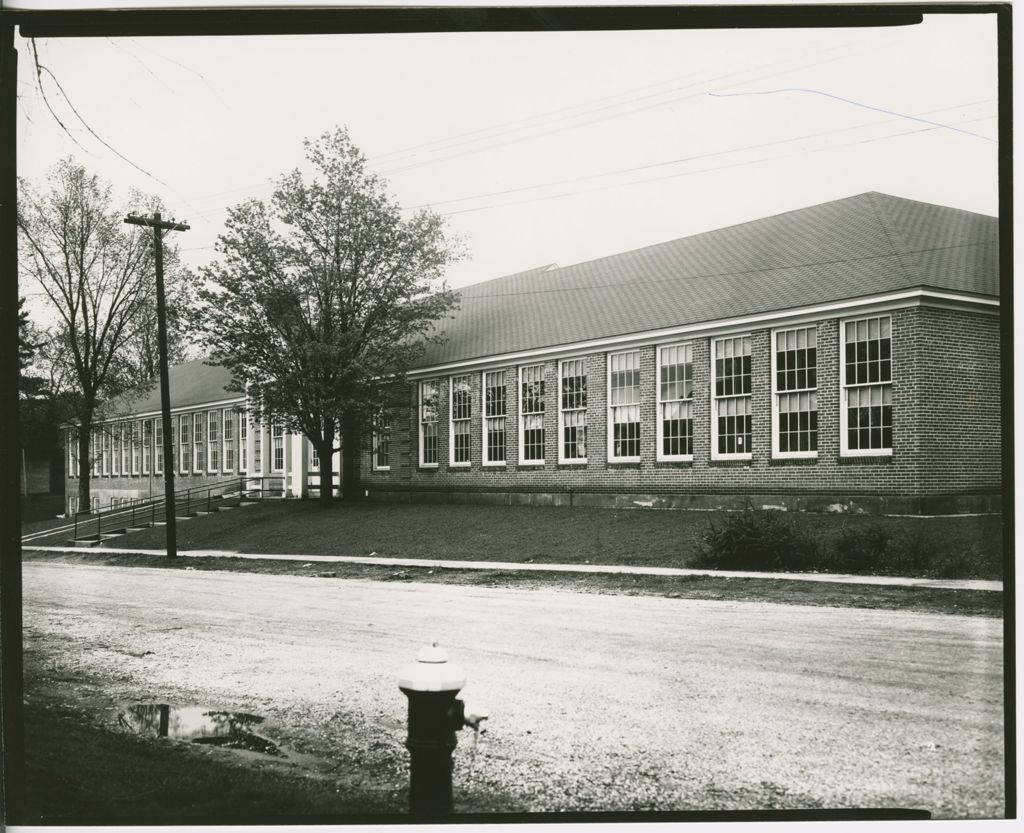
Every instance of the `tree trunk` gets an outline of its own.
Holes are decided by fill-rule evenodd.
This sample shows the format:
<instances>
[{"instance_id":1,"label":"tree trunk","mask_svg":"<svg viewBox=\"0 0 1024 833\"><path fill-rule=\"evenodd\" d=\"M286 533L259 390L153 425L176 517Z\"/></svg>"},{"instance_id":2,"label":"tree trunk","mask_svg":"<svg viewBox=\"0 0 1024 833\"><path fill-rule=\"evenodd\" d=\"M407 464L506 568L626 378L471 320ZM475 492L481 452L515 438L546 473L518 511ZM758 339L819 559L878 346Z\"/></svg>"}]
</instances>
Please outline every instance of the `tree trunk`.
<instances>
[{"instance_id":1,"label":"tree trunk","mask_svg":"<svg viewBox=\"0 0 1024 833\"><path fill-rule=\"evenodd\" d=\"M92 414L90 413L83 418L79 424L78 443L79 476L78 491L79 504L78 511L91 511L91 463L90 459L91 447Z\"/></svg>"},{"instance_id":2,"label":"tree trunk","mask_svg":"<svg viewBox=\"0 0 1024 833\"><path fill-rule=\"evenodd\" d=\"M349 411L342 415L342 498L346 501L354 501L361 500L364 496L360 485L361 423L357 416Z\"/></svg>"},{"instance_id":3,"label":"tree trunk","mask_svg":"<svg viewBox=\"0 0 1024 833\"><path fill-rule=\"evenodd\" d=\"M333 503L333 462L334 440L333 436L322 444L315 444L320 462L320 482L319 505L323 508L329 508Z\"/></svg>"}]
</instances>

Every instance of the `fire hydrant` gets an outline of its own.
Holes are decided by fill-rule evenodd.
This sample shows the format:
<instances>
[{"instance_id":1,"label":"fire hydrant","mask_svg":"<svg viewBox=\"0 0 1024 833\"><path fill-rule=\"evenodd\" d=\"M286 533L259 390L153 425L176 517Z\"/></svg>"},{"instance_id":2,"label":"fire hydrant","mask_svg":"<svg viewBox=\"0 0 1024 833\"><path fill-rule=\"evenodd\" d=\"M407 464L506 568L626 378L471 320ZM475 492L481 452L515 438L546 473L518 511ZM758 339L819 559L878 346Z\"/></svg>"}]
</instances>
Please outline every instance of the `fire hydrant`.
<instances>
[{"instance_id":1,"label":"fire hydrant","mask_svg":"<svg viewBox=\"0 0 1024 833\"><path fill-rule=\"evenodd\" d=\"M408 735L406 745L410 753L410 813L436 815L451 813L453 805L452 788L453 752L457 744L455 733L467 725L476 730L487 715L479 709L474 712L467 709L465 703L455 695L465 686L465 675L460 667L448 661L447 652L435 642L419 651L415 661L406 665L399 674L398 686L408 699Z\"/></svg>"}]
</instances>

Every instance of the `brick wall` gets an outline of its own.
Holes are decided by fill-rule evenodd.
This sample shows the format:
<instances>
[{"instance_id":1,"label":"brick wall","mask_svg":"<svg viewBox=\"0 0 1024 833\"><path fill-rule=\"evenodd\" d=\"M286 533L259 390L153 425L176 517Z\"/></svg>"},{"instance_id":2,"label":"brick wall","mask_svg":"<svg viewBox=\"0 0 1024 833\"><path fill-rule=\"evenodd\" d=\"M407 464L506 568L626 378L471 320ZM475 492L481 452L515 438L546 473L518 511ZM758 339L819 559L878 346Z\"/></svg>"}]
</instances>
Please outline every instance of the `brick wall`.
<instances>
[{"instance_id":1,"label":"brick wall","mask_svg":"<svg viewBox=\"0 0 1024 833\"><path fill-rule=\"evenodd\" d=\"M750 460L711 460L711 338L693 338L693 461L661 462L657 461L656 347L640 347L641 462L619 463L607 460L607 352L586 355L588 443L586 464L558 464L558 361L545 361L545 465L523 465L518 458L518 365L505 366L508 400L506 466L482 466L481 372L472 371L472 465L458 469L449 465L449 376L440 376L439 463L436 469L420 467L416 385L410 385L407 413L397 415L391 472L371 472L368 463L363 466L365 488L380 499L414 495L535 495L526 502L565 502L556 497L572 492L576 502L586 502L585 494L676 496L658 505L703 505L698 496L758 496L806 508L835 508L838 500L844 509L878 511L919 510L929 498L978 494L999 494L999 357L998 320L993 316L919 307L892 310L892 375L893 449L889 456L841 456L840 319L824 319L817 323L817 364L818 450L816 459L782 459L772 454L771 329L750 330L752 367L752 441ZM958 408L950 409L952 392L963 391ZM959 339L963 350L950 349Z\"/></svg>"}]
</instances>

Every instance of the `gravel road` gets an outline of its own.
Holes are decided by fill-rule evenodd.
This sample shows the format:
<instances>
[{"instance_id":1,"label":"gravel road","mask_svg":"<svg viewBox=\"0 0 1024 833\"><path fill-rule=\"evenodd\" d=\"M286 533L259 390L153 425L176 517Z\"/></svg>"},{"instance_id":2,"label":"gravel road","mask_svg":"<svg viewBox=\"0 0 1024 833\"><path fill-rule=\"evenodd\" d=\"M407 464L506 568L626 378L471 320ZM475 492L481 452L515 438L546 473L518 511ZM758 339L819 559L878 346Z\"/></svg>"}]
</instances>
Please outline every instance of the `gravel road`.
<instances>
[{"instance_id":1,"label":"gravel road","mask_svg":"<svg viewBox=\"0 0 1024 833\"><path fill-rule=\"evenodd\" d=\"M27 665L49 673L64 670L100 679L104 695L258 710L297 749L355 757L366 777L402 783L405 700L395 685L396 673L428 639L436 639L468 673L467 699L488 706L493 718L477 744L468 730L461 733L456 766L456 809L478 811L747 809L837 807L904 807L925 809L940 817L1001 817L1003 809L1002 621L982 617L503 589L228 573L25 563L24 593Z\"/></svg>"}]
</instances>

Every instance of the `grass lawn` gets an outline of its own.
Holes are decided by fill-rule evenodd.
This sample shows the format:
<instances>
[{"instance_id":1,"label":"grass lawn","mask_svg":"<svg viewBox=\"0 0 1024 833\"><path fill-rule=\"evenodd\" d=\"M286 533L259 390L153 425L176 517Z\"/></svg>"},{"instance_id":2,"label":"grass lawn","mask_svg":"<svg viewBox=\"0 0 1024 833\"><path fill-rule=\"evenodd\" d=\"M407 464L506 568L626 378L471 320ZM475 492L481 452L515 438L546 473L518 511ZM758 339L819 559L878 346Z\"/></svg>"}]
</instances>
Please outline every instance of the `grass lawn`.
<instances>
[{"instance_id":1,"label":"grass lawn","mask_svg":"<svg viewBox=\"0 0 1024 833\"><path fill-rule=\"evenodd\" d=\"M276 501L181 522L178 526L178 546L182 549L215 549L252 553L366 555L444 559L552 563L577 563L688 567L696 560L699 537L713 519L721 523L721 514L675 510L613 510L609 509L365 503L336 505L325 511L312 501ZM1001 578L1002 541L1000 516L921 518L792 514L789 519L810 535L826 543L832 536L882 530L901 539L923 541L938 551L971 553L971 559L958 578ZM154 548L164 547L164 530L160 527L106 541L104 546Z\"/></svg>"}]
</instances>

